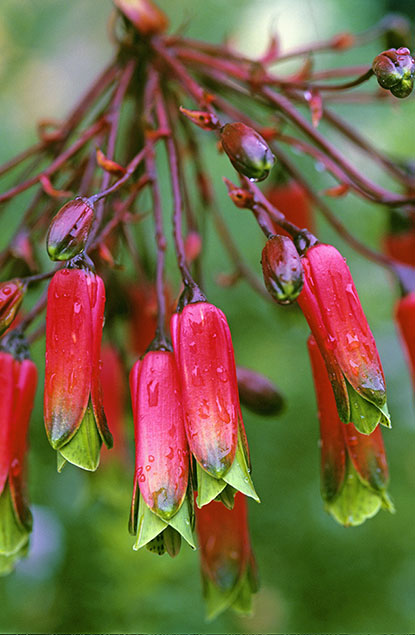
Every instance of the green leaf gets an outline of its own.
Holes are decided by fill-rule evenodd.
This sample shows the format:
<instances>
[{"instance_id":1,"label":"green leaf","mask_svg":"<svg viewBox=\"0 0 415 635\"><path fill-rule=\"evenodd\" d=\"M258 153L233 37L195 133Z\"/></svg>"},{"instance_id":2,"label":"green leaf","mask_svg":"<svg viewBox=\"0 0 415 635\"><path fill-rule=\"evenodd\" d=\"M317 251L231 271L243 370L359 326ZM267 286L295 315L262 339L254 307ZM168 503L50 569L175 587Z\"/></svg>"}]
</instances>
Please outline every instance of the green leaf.
<instances>
[{"instance_id":1,"label":"green leaf","mask_svg":"<svg viewBox=\"0 0 415 635\"><path fill-rule=\"evenodd\" d=\"M137 527L137 539L132 549L137 550L141 548L151 541L167 527L167 522L164 521L151 511L140 495L139 499L139 503Z\"/></svg>"},{"instance_id":2,"label":"green leaf","mask_svg":"<svg viewBox=\"0 0 415 635\"><path fill-rule=\"evenodd\" d=\"M199 508L209 503L217 497L225 488L227 484L223 479L216 479L207 472L196 461L197 487L198 493L196 503Z\"/></svg>"},{"instance_id":3,"label":"green leaf","mask_svg":"<svg viewBox=\"0 0 415 635\"><path fill-rule=\"evenodd\" d=\"M350 406L350 420L358 431L364 434L371 434L375 429L379 423L383 422L385 415L379 408L359 395L350 384L346 381L349 396ZM389 422L390 427L390 419L387 419Z\"/></svg>"},{"instance_id":4,"label":"green leaf","mask_svg":"<svg viewBox=\"0 0 415 635\"><path fill-rule=\"evenodd\" d=\"M137 538L133 547L136 551L151 542L169 526L185 539L192 549L196 549L193 537L192 528L192 523L190 515L190 506L185 499L177 513L168 521L163 520L148 507L140 494L139 503L137 529ZM163 545L170 553L169 549L175 552L174 540L177 546L177 538L172 539L171 532L168 532L167 540L169 544L165 544L164 536L162 539Z\"/></svg>"},{"instance_id":5,"label":"green leaf","mask_svg":"<svg viewBox=\"0 0 415 635\"><path fill-rule=\"evenodd\" d=\"M229 589L220 588L207 576L203 573L203 591L206 607L206 620L211 621L221 613L230 608L241 614L248 615L252 613L252 593L257 592L252 587L249 574L247 567L241 574L236 583Z\"/></svg>"},{"instance_id":6,"label":"green leaf","mask_svg":"<svg viewBox=\"0 0 415 635\"><path fill-rule=\"evenodd\" d=\"M326 504L326 509L335 519L338 522L346 527L353 526L358 526L376 514L382 506L384 495L379 493L363 484L351 462L349 461L344 485L339 495L333 502Z\"/></svg>"},{"instance_id":7,"label":"green leaf","mask_svg":"<svg viewBox=\"0 0 415 635\"><path fill-rule=\"evenodd\" d=\"M240 431L238 434L238 441L234 460L228 472L224 475L223 480L237 490L259 502L261 502L256 492L251 478L244 451Z\"/></svg>"},{"instance_id":8,"label":"green leaf","mask_svg":"<svg viewBox=\"0 0 415 635\"><path fill-rule=\"evenodd\" d=\"M76 466L89 471L95 471L99 464L102 441L98 430L96 424L91 403L89 403L83 419L80 426L75 434L68 443L59 449L60 459L58 456L58 472L62 470L64 464L64 460L69 462Z\"/></svg>"},{"instance_id":9,"label":"green leaf","mask_svg":"<svg viewBox=\"0 0 415 635\"><path fill-rule=\"evenodd\" d=\"M27 543L29 539L30 532L21 524L16 516L13 506L8 482L7 481L0 498L0 556L12 556L17 554Z\"/></svg>"}]
</instances>

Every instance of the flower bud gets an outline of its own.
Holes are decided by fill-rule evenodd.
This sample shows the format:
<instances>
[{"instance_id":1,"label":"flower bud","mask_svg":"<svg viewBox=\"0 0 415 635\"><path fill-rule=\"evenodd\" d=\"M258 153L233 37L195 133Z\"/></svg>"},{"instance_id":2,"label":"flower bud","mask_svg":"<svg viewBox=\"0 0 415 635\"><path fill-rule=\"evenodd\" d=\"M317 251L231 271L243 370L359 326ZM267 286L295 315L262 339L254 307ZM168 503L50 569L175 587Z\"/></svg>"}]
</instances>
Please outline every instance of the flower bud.
<instances>
[{"instance_id":1,"label":"flower bud","mask_svg":"<svg viewBox=\"0 0 415 635\"><path fill-rule=\"evenodd\" d=\"M139 33L144 36L150 36L163 33L167 28L169 23L166 15L150 0L113 0L114 3L127 19L131 21L134 26Z\"/></svg>"},{"instance_id":2,"label":"flower bud","mask_svg":"<svg viewBox=\"0 0 415 635\"><path fill-rule=\"evenodd\" d=\"M372 69L381 87L389 89L394 96L400 98L405 98L412 92L415 74L415 60L411 55L409 49L402 47L398 49L392 48L379 54L374 60L372 65Z\"/></svg>"},{"instance_id":3,"label":"flower bud","mask_svg":"<svg viewBox=\"0 0 415 635\"><path fill-rule=\"evenodd\" d=\"M77 198L67 203L62 207L54 218L49 228L47 239L47 249L50 259L57 261L62 261L70 259L77 255L84 249L92 223L94 216L94 210L87 201L81 198Z\"/></svg>"},{"instance_id":4,"label":"flower bud","mask_svg":"<svg viewBox=\"0 0 415 635\"><path fill-rule=\"evenodd\" d=\"M6 331L14 319L21 303L25 292L25 286L21 280L17 279L12 280L0 284L0 336Z\"/></svg>"},{"instance_id":5,"label":"flower bud","mask_svg":"<svg viewBox=\"0 0 415 635\"><path fill-rule=\"evenodd\" d=\"M301 291L303 286L303 270L300 257L292 241L288 238L284 236L272 236L267 242L262 252L262 266L265 285L268 291L275 300L281 304L288 304L292 302L297 298Z\"/></svg>"},{"instance_id":6,"label":"flower bud","mask_svg":"<svg viewBox=\"0 0 415 635\"><path fill-rule=\"evenodd\" d=\"M274 384L265 376L248 368L237 366L236 368L239 394L241 404L253 412L265 416L277 415L284 409L284 399Z\"/></svg>"},{"instance_id":7,"label":"flower bud","mask_svg":"<svg viewBox=\"0 0 415 635\"><path fill-rule=\"evenodd\" d=\"M261 135L253 129L240 122L226 124L220 131L220 139L224 150L228 156L232 164L237 171L254 181L262 181L267 177L274 164L275 158L268 145Z\"/></svg>"}]
</instances>

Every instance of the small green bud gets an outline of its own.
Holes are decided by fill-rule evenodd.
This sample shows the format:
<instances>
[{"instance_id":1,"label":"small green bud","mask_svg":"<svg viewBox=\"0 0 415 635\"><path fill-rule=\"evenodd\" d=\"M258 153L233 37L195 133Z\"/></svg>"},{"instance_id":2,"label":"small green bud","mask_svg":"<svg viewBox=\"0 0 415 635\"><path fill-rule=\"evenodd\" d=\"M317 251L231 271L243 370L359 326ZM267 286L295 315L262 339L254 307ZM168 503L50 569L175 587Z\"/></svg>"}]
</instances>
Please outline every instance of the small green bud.
<instances>
[{"instance_id":1,"label":"small green bud","mask_svg":"<svg viewBox=\"0 0 415 635\"><path fill-rule=\"evenodd\" d=\"M389 90L395 97L402 98L409 96L413 89L415 74L415 60L411 55L409 49L402 47L398 49L390 49L381 53L375 58L372 65L372 69L377 78L378 82L381 87Z\"/></svg>"},{"instance_id":2,"label":"small green bud","mask_svg":"<svg viewBox=\"0 0 415 635\"><path fill-rule=\"evenodd\" d=\"M275 300L280 304L291 304L299 295L303 286L303 270L301 260L292 240L285 236L275 235L268 240L262 252L262 266L265 285L268 291Z\"/></svg>"},{"instance_id":3,"label":"small green bud","mask_svg":"<svg viewBox=\"0 0 415 635\"><path fill-rule=\"evenodd\" d=\"M71 259L78 254L84 249L94 217L94 211L87 199L80 198L76 198L63 206L58 212L50 225L47 237L47 250L50 258L55 261L62 261Z\"/></svg>"},{"instance_id":4,"label":"small green bud","mask_svg":"<svg viewBox=\"0 0 415 635\"><path fill-rule=\"evenodd\" d=\"M237 171L254 181L263 181L268 175L275 162L275 158L270 148L262 136L253 129L240 122L225 124L220 131L220 139L224 150Z\"/></svg>"}]
</instances>

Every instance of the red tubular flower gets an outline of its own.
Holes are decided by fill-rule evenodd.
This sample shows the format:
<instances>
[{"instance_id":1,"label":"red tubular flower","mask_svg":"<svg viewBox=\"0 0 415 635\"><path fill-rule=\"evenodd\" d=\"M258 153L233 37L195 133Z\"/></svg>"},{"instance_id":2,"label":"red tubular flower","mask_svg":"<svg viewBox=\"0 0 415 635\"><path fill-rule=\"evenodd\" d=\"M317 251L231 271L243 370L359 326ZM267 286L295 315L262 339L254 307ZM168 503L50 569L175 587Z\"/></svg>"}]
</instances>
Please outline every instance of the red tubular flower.
<instances>
[{"instance_id":1,"label":"red tubular flower","mask_svg":"<svg viewBox=\"0 0 415 635\"><path fill-rule=\"evenodd\" d=\"M374 339L361 306L351 274L345 260L333 246L320 243L308 249L307 254L302 259L304 271L304 285L298 301L324 358L332 385L340 418L345 423L352 421L360 432L370 434L380 422L390 428L390 420L386 403L386 391L383 371Z\"/></svg>"},{"instance_id":2,"label":"red tubular flower","mask_svg":"<svg viewBox=\"0 0 415 635\"><path fill-rule=\"evenodd\" d=\"M24 481L26 438L37 385L37 369L30 359L17 360L11 353L0 351L0 575L10 572L18 558L25 554L32 525L32 517L26 501Z\"/></svg>"},{"instance_id":3,"label":"red tubular flower","mask_svg":"<svg viewBox=\"0 0 415 635\"><path fill-rule=\"evenodd\" d=\"M307 228L309 231L314 232L314 220L310 201L304 189L295 180L291 180L286 183L279 185L273 185L264 193L271 204L284 214L288 221L292 222L300 228ZM275 223L275 231L279 234L290 236Z\"/></svg>"},{"instance_id":4,"label":"red tubular flower","mask_svg":"<svg viewBox=\"0 0 415 635\"><path fill-rule=\"evenodd\" d=\"M415 267L415 227L405 232L387 234L384 240L384 247L386 254L403 264Z\"/></svg>"},{"instance_id":5,"label":"red tubular flower","mask_svg":"<svg viewBox=\"0 0 415 635\"><path fill-rule=\"evenodd\" d=\"M415 391L415 292L411 292L399 300L396 308L395 315L398 325L409 368L411 372L414 389Z\"/></svg>"},{"instance_id":6,"label":"red tubular flower","mask_svg":"<svg viewBox=\"0 0 415 635\"><path fill-rule=\"evenodd\" d=\"M128 455L125 431L125 421L126 415L125 411L126 393L124 368L119 354L117 350L113 345L107 343L102 346L101 357L102 366L101 369L101 380L104 410L109 427L112 433L114 442L113 447L115 452L121 461L125 461ZM104 448L103 457L108 455Z\"/></svg>"},{"instance_id":7,"label":"red tubular flower","mask_svg":"<svg viewBox=\"0 0 415 635\"><path fill-rule=\"evenodd\" d=\"M130 532L137 533L136 549L145 545L161 554L165 549L172 555L176 555L180 546L180 534L193 546L189 508L186 499L189 475L189 452L184 427L179 381L174 355L168 351L150 351L134 365L130 374L130 384L135 427L136 447L136 461L133 497L130 520Z\"/></svg>"},{"instance_id":8,"label":"red tubular flower","mask_svg":"<svg viewBox=\"0 0 415 635\"><path fill-rule=\"evenodd\" d=\"M105 300L105 292L104 285L100 277L88 271L77 269L62 269L55 274L49 285L46 324L46 353L44 415L46 428L50 444L58 453L58 469L67 461L84 469L93 471L98 467L100 451L103 440L108 447L112 447L112 437L108 429L102 403L100 376L100 352Z\"/></svg>"},{"instance_id":9,"label":"red tubular flower","mask_svg":"<svg viewBox=\"0 0 415 635\"><path fill-rule=\"evenodd\" d=\"M249 475L249 458L239 401L234 355L229 327L225 316L222 311L213 305L206 302L197 302L186 305L181 313L174 314L171 321L171 330L173 343L181 384L186 433L190 449L197 461L198 494L198 506L206 504L223 492L228 485L258 500Z\"/></svg>"},{"instance_id":10,"label":"red tubular flower","mask_svg":"<svg viewBox=\"0 0 415 635\"><path fill-rule=\"evenodd\" d=\"M246 497L238 492L235 497L235 503L232 511L217 502L213 501L200 509L196 509L196 527L200 549L201 569L204 595L207 606L207 619L212 619L220 613L230 607L244 613L249 613L251 609L251 594L258 590L258 585L256 565L250 542L248 523Z\"/></svg>"},{"instance_id":11,"label":"red tubular flower","mask_svg":"<svg viewBox=\"0 0 415 635\"><path fill-rule=\"evenodd\" d=\"M310 336L308 344L317 400L320 425L321 453L321 488L327 511L339 522L346 526L359 525L376 514L381 507L393 512L394 508L386 492L388 481L388 470L381 432L379 426L369 435L361 434L350 424L344 424L339 418L333 393L325 364L314 337Z\"/></svg>"}]
</instances>

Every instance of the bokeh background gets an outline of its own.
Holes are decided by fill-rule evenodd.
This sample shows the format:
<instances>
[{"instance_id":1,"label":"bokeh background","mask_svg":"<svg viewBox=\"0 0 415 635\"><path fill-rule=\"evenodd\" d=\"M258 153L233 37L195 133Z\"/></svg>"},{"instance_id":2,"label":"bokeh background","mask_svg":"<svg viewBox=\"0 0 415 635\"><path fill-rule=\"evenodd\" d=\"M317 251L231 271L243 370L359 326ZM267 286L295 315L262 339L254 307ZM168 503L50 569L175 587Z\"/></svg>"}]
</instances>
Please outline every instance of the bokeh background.
<instances>
[{"instance_id":1,"label":"bokeh background","mask_svg":"<svg viewBox=\"0 0 415 635\"><path fill-rule=\"evenodd\" d=\"M406 633L415 631L415 525L414 502L415 470L413 394L392 317L397 290L384 270L358 256L317 215L318 237L334 244L346 255L384 363L394 430L384 432L391 473L390 491L398 511L393 516L383 512L359 528L343 529L324 512L319 490L319 461L316 407L305 343L308 333L304 318L297 310L264 303L243 282L228 290L214 284L217 274L231 271L231 265L214 236L209 218L206 262L208 298L226 312L231 328L238 362L269 375L287 396L287 411L271 420L244 413L254 468L254 480L263 504L250 504L250 526L262 583L252 617L242 618L228 612L209 625L205 622L197 555L185 547L175 560L132 550L133 539L126 531L134 463L106 464L92 476L69 466L58 476L55 467L55 457L46 440L42 418L42 391L40 385L30 431L29 487L35 520L31 554L10 577L0 579L0 631L4 633L76 632L141 633L284 633L291 632ZM0 160L4 161L35 141L35 122L40 118L61 118L113 55L105 28L111 8L110 0L2 0L0 4ZM413 10L413 2L374 0L160 0L160 5L171 17L173 28L183 28L188 35L216 43L229 36L240 50L255 57L261 53L271 30L279 31L284 49L348 30L363 31L391 9ZM415 107L413 97L401 103L351 104L337 108L378 146L401 158L409 156L414 146ZM258 272L263 239L250 217L235 209L225 195L221 176L234 176L228 164L212 147L206 149L220 204L248 261ZM332 207L353 233L377 248L386 226L387 212L351 195L332 202ZM384 45L373 41L360 49L335 55L324 53L316 61L319 67L370 62ZM298 163L320 190L333 183L309 161L298 157ZM0 248L4 247L17 217L20 203L0 218ZM44 342L35 343L33 352L42 376ZM350 159L367 171L363 160L344 145ZM133 422L129 413L125 421L131 435Z\"/></svg>"}]
</instances>

